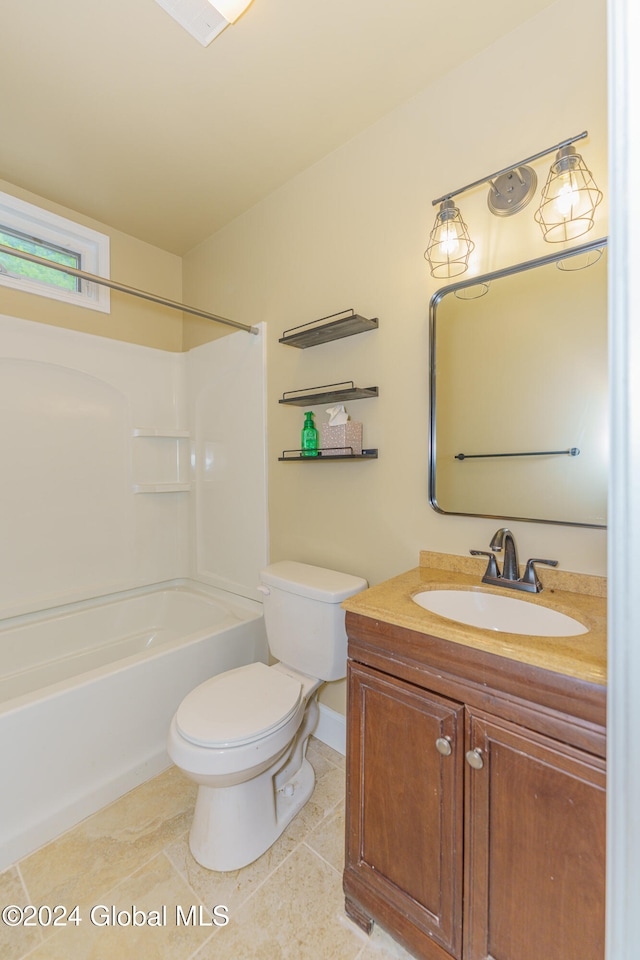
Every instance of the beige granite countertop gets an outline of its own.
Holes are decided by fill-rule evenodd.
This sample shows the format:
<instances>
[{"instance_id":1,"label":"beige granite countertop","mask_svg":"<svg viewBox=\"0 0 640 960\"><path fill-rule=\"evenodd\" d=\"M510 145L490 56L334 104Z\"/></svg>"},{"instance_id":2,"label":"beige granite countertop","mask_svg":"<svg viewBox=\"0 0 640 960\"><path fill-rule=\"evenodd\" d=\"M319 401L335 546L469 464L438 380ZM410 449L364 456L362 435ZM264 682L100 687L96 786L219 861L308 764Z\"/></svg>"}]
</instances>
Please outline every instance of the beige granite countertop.
<instances>
[{"instance_id":1,"label":"beige granite countertop","mask_svg":"<svg viewBox=\"0 0 640 960\"><path fill-rule=\"evenodd\" d=\"M487 566L484 558L464 557L423 551L420 556L420 566L349 598L342 605L345 610L378 620L584 680L606 685L606 649L607 645L606 582L604 578L559 571L549 568L540 568L538 572L544 588L539 594L533 594L482 584L480 580ZM525 602L544 605L574 618L589 628L587 633L572 637L543 637L511 634L467 626L429 612L413 601L411 597L422 591L437 588L455 589L462 588L515 597Z\"/></svg>"}]
</instances>

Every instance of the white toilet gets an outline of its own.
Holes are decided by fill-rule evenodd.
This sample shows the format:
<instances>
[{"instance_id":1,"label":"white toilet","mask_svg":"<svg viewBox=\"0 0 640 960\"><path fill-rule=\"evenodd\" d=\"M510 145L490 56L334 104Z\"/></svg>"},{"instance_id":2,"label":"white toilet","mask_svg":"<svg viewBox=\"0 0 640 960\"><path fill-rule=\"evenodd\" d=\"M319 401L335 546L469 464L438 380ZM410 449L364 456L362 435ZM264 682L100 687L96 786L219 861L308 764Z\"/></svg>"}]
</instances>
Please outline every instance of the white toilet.
<instances>
[{"instance_id":1,"label":"white toilet","mask_svg":"<svg viewBox=\"0 0 640 960\"><path fill-rule=\"evenodd\" d=\"M258 662L221 673L199 685L185 697L172 720L167 747L171 760L199 785L190 838L191 853L202 866L217 871L231 871L249 864L267 850L310 797L314 787L314 771L305 757L307 741L318 720L317 692L322 683L346 676L347 642L341 601L367 588L367 582L361 578L298 562L284 561L272 564L261 571L259 589L264 595L264 620L271 653L281 661L271 666Z\"/></svg>"}]
</instances>

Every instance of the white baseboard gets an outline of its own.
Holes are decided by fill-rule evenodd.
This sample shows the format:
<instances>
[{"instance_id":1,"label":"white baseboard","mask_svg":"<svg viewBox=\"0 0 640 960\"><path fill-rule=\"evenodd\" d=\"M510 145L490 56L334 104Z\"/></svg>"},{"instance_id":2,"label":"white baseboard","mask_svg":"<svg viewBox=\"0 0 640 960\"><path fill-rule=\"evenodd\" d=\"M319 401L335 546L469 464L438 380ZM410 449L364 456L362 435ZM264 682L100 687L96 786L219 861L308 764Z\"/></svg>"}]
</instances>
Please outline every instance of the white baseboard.
<instances>
[{"instance_id":1,"label":"white baseboard","mask_svg":"<svg viewBox=\"0 0 640 960\"><path fill-rule=\"evenodd\" d=\"M346 753L346 717L323 704L319 704L319 718L317 726L314 732L314 736L344 756Z\"/></svg>"}]
</instances>

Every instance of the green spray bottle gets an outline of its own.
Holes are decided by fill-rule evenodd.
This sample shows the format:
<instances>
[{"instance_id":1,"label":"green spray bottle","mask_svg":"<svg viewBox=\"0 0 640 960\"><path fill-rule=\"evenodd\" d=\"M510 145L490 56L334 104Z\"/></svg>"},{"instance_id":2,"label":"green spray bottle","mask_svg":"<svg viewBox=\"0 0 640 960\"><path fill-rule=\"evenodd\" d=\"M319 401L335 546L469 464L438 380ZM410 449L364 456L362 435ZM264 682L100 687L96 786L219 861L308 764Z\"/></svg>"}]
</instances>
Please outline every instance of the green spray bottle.
<instances>
[{"instance_id":1,"label":"green spray bottle","mask_svg":"<svg viewBox=\"0 0 640 960\"><path fill-rule=\"evenodd\" d=\"M301 433L301 455L304 457L318 457L318 432L313 421L313 412L305 412L305 421Z\"/></svg>"}]
</instances>

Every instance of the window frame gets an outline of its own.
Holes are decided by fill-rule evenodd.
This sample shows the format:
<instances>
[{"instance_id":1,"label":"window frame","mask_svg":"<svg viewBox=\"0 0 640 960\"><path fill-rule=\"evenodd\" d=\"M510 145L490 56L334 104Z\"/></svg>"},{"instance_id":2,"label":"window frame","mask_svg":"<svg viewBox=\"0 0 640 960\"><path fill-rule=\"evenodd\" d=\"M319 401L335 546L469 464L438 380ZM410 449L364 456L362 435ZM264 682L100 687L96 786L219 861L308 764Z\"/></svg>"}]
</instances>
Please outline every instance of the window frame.
<instances>
[{"instance_id":1,"label":"window frame","mask_svg":"<svg viewBox=\"0 0 640 960\"><path fill-rule=\"evenodd\" d=\"M64 248L80 256L80 268L85 272L108 279L110 275L110 240L108 236L99 232L8 194L0 192L0 227L33 237L36 242ZM0 272L0 285L101 312L110 313L110 288L82 279L79 290L69 290L45 282L24 277L16 277Z\"/></svg>"}]
</instances>

